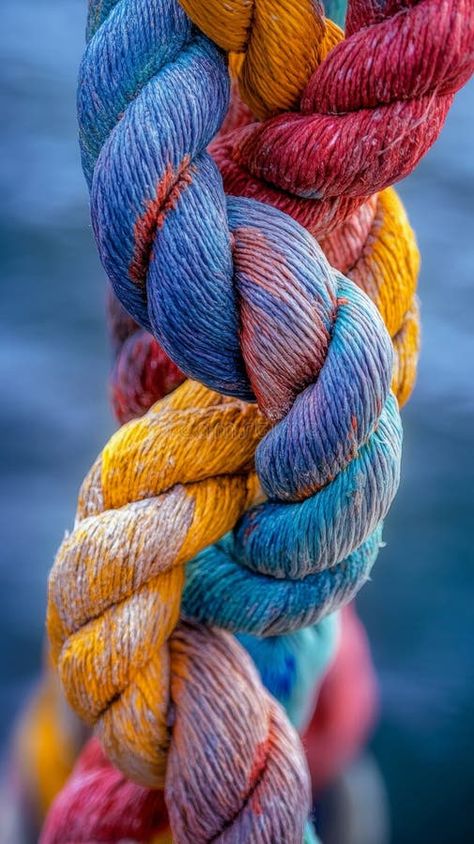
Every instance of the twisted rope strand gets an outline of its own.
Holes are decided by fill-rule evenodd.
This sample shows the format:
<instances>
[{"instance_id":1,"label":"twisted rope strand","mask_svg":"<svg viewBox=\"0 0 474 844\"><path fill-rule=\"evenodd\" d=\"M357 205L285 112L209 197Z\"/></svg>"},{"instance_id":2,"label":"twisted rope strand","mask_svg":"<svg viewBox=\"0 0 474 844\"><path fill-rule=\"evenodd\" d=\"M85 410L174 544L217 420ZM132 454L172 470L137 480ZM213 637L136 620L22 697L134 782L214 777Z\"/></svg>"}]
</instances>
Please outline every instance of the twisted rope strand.
<instances>
[{"instance_id":1,"label":"twisted rope strand","mask_svg":"<svg viewBox=\"0 0 474 844\"><path fill-rule=\"evenodd\" d=\"M183 576L181 566L211 530L222 535L256 492L248 434L250 414L257 440L268 426L254 407L226 400L189 381L142 419L123 427L112 439L84 482L80 496L76 529L63 543L50 577L48 623L53 654L70 703L89 724L94 724L110 758L135 781L166 787L174 839L186 842L207 842L220 833L251 840L257 824L271 840L278 840L285 828L291 841L300 841L309 809L308 780L297 738L276 703L262 690L249 658L229 635L187 626L175 630ZM211 444L211 453L199 459L199 443ZM216 684L216 677L234 677L233 684ZM189 789L194 782L193 812L189 811ZM275 810L273 794L286 795ZM265 767L258 763L265 745ZM233 769L232 788L228 780L228 771ZM183 769L188 770L189 782L183 780ZM213 435L201 436L207 426ZM235 758L240 759L236 777Z\"/></svg>"},{"instance_id":2,"label":"twisted rope strand","mask_svg":"<svg viewBox=\"0 0 474 844\"><path fill-rule=\"evenodd\" d=\"M328 53L343 37L341 30L330 20L324 18L321 4L312 0L301 0L297 3L292 0L231 0L225 3L220 0L182 0L181 5L197 26L225 51L240 54L238 65L238 78L241 95L256 117L261 118L296 107L301 93L314 69Z\"/></svg>"},{"instance_id":3,"label":"twisted rope strand","mask_svg":"<svg viewBox=\"0 0 474 844\"><path fill-rule=\"evenodd\" d=\"M257 491L251 462L255 447L258 477L270 501L245 512L233 534L199 555L189 569L184 602L185 614L239 630L268 634L295 629L349 598L367 576L380 542L380 525L399 482L400 428L397 405L389 390L392 373L392 346L374 306L355 284L331 269L307 232L277 211L247 199L225 199L218 171L205 149L223 120L228 101L228 78L221 53L193 29L176 3L123 1L117 4L91 3L90 41L83 61L79 105L83 162L90 186L94 229L103 261L118 296L139 324L152 331L181 370L209 386L243 400L256 399L267 421L254 410L258 430L249 437L248 414L242 426L246 440L225 473L216 454L217 480L208 474L209 440L189 475L190 452L181 442L181 430L194 434L194 415L185 413L175 425L167 410L189 410L173 404L197 387L184 385L178 394L107 448L84 487L77 529L60 552L51 583L50 625L63 680L76 707L100 726L109 753L136 778L162 783L167 752L166 791L178 840L203 841L222 833L223 840L255 835L268 822L276 839L290 828L288 840L299 840L307 810L306 780L291 732L273 705L264 703L250 731L236 702L215 685L216 666L225 663L242 681L252 714L252 682L242 665L242 652L228 636L185 625L173 632L178 615L184 563L206 544L201 526L224 502L224 512L215 525L206 524L211 541L231 527ZM142 446L156 448L149 422L156 414L159 445L169 443L170 455L156 452L158 485L152 484L142 461ZM351 182L340 181L345 194L325 222L342 221L362 200ZM243 736L248 752L244 776L231 787L224 773ZM139 573L134 567L143 549L142 518L163 534ZM264 771L268 785L263 822L251 798ZM195 764L184 784L178 781L183 755L192 745ZM275 157L276 183L288 188L285 171L297 161ZM297 173L295 193L314 196L304 173ZM223 764L212 769L208 748L217 738ZM234 706L239 715L233 732L223 716ZM283 787L288 797L275 812L273 793ZM229 511L229 487L240 489L239 503ZM97 565L104 547L109 555L110 571ZM287 762L285 743L295 748L294 766ZM219 794L218 808L209 798L210 782ZM252 167L259 179L265 167L257 157ZM272 599L260 608L257 596L264 590ZM262 769L261 743L272 750ZM121 522L121 542L109 532ZM172 718L172 742L168 750L168 716ZM130 570L121 546L130 545ZM243 150L253 126L243 129ZM174 711L165 692L170 680ZM199 720L198 700L209 717ZM222 607L222 589L233 599ZM450 85L463 75L451 70ZM214 710L218 726L208 732ZM288 783L278 777L287 764ZM169 533L174 520L182 530ZM312 92L313 74L304 97Z\"/></svg>"},{"instance_id":4,"label":"twisted rope strand","mask_svg":"<svg viewBox=\"0 0 474 844\"><path fill-rule=\"evenodd\" d=\"M386 512L397 485L400 443L398 415L387 393L393 360L387 337L373 308L356 287L332 274L315 244L292 220L267 207L244 200L225 200L217 171L204 150L211 135L227 108L227 76L220 56L202 37L194 37L174 6L149 3L148 12L157 15L156 24L146 32L161 31L157 51L165 40L161 30L167 27L173 33L174 60L143 86L106 139L94 166L91 195L94 226L101 254L117 293L142 325L153 325L154 333L180 369L217 389L247 399L256 396L262 409L273 421L289 416L272 432L257 454L258 469L268 495L286 501L303 499L320 489L323 497L300 509L307 534L314 537L314 552L323 538L312 520L327 524L327 565L333 565L365 540ZM101 97L92 94L94 83L102 90L108 78L94 76L100 50L111 51L125 26L124 18L129 8L128 42L137 45L140 14L133 0L115 9L91 41L83 64L83 89L80 97L82 134L86 153L94 145L85 128L107 122L101 115ZM164 218L159 210L159 227L152 232L155 245L147 247L145 257L141 236L142 208L161 209L163 185L178 184L183 184ZM352 506L340 511L336 496L325 490L371 436L373 444L345 478L351 484L358 478ZM292 427L312 432L298 459L284 484L271 477L278 464L287 466L294 449ZM140 152L141 182L146 197L129 192L128 163L135 144ZM392 452L373 430L382 412L395 446ZM269 526L274 516L293 518L293 511L276 504L260 511ZM245 539L242 548L255 547L268 529L259 527L260 513L252 526L252 544ZM301 556L311 551L295 547L295 561L279 562L288 573L298 571ZM168 89L177 84L182 95L178 115ZM110 178L116 167L125 168L118 193ZM339 411L334 415L334 386L337 382L342 392ZM209 102L205 92L214 85L224 98ZM149 260L147 276L138 282L135 268ZM188 120L197 127L188 140L181 126ZM114 77L113 84L121 102L125 85ZM371 484L366 482L372 466L379 466ZM330 509L326 516L318 509L323 500ZM281 533L282 542L293 542L292 534ZM199 243L199 252L190 251L191 243ZM113 98L107 112L115 112ZM298 576L309 573L305 567Z\"/></svg>"},{"instance_id":5,"label":"twisted rope strand","mask_svg":"<svg viewBox=\"0 0 474 844\"><path fill-rule=\"evenodd\" d=\"M381 194L378 204L371 201L352 214L352 218L322 240L321 244L335 267L353 278L376 302L394 340L395 352L394 391L400 403L405 402L412 391L415 376L419 342L418 311L414 295L418 270L418 255L413 235L400 202L391 190ZM158 344L142 333L126 344L115 368L112 385L114 399L117 407L122 403L122 420L128 420L134 413L127 410L127 400L136 408L139 401L142 413L161 396L168 383L172 385L178 382L179 372ZM231 108L221 129L220 136L232 129L249 123L252 119L250 111L234 96ZM296 41L293 46L296 61L305 62L306 41ZM397 310L397 298L403 311L397 322L393 323L393 315L386 310ZM347 262L347 243L351 243L354 251L352 261ZM206 4L205 13L215 17L216 9L208 9ZM164 384L161 383L158 366L163 367ZM318 60L315 52L311 72L317 67ZM369 218L373 223L371 230L365 230ZM229 7L229 22L236 10ZM304 221L310 229L311 219ZM357 267L358 260L362 267L362 273ZM299 93L304 90L302 81Z\"/></svg>"},{"instance_id":6,"label":"twisted rope strand","mask_svg":"<svg viewBox=\"0 0 474 844\"><path fill-rule=\"evenodd\" d=\"M352 213L367 197L409 174L436 139L442 127L455 93L470 77L474 69L474 17L472 0L386 0L380 4L353 2L348 5L347 38L335 47L313 73L302 96L300 113L284 115L240 129L215 142L212 152L221 169L227 193L248 196L273 204L291 214L317 236L321 236Z\"/></svg>"},{"instance_id":7,"label":"twisted rope strand","mask_svg":"<svg viewBox=\"0 0 474 844\"><path fill-rule=\"evenodd\" d=\"M84 166L90 166L95 229L104 256L114 227L114 245L107 258L119 289L131 284L137 311L148 305L143 286L137 279L138 268L155 266L155 247L149 248L150 212L166 208L152 234L169 238L172 219L186 238L172 243L174 260L187 256L189 240L179 214L208 225L210 211L217 240L197 239L202 251L188 264L181 294L186 311L176 299L176 288L166 310L174 329L182 318L192 317L193 330L182 350L196 362L201 379L244 397L255 394L270 420L285 418L266 443L260 470L267 492L289 502L249 513L250 532L242 524L239 539L257 552L244 561L291 590L305 575L322 573L326 585L316 604L302 608L305 623L350 597L366 576L380 542L379 526L397 486L400 447L399 422L394 401L388 394L392 363L390 341L373 306L356 286L331 271L312 239L289 218L257 204L235 200L226 207L211 159L203 151L227 104L227 78L221 57L207 41L194 35L175 4L150 3L145 27L143 7L132 0L115 7L90 41L83 67L80 100ZM239 507L248 504L246 481L227 473L241 471L239 459L246 465L263 433L261 422L250 443L247 410L244 428L246 441L232 456L224 445L216 454L225 457L226 480L211 478L208 451L188 475L187 461L196 459L197 404L174 425L176 402L196 387L183 386L164 406L117 435L93 469L83 489L77 528L61 549L51 578L49 623L55 656L71 702L90 723L99 719L101 735L110 756L134 777L161 784L167 747L166 698L158 693L169 674L165 645L176 623L182 582L181 563L236 522ZM162 167L163 180L143 169L140 183L149 193L132 228L132 239L117 239L119 220L127 222L125 196L133 184L128 172L135 141L144 166ZM167 86L176 77L188 100L195 128L190 149L176 149L170 164L170 126L181 127L186 110L175 113ZM289 429L292 423L311 433L301 471L272 475L281 458L272 451L290 449ZM278 531L291 552L282 547L271 565L259 559L260 519L281 519L286 512L290 535ZM328 596L326 571L367 539L365 548L332 578ZM305 548L290 533L295 506L313 547ZM99 54L118 58L125 31L129 50L121 77ZM346 377L339 418L335 417L328 398L344 372ZM242 359L231 275L235 274L242 303ZM107 182L119 162L124 172L112 207ZM211 115L201 94L210 87L223 94L221 110L213 100ZM161 470L153 463L154 479L146 474L143 459L166 454ZM158 531L159 545L144 554L143 531ZM216 206L229 215L233 238L222 232L223 215L215 216ZM112 96L89 96L94 83ZM148 298L151 320L162 302ZM209 526L210 513L224 507L220 520ZM170 257L170 283L181 276ZM147 125L154 128L146 136L156 147L144 145L142 135ZM279 337L277 361L268 340ZM146 71L139 72L138 56L147 57ZM302 357L294 347L295 338L307 350ZM160 242L160 268L168 262ZM268 327L262 331L262 314L268 313ZM218 316L213 334L209 314ZM289 630L300 623L292 614ZM208 216L197 213L196 200ZM324 444L318 426L326 427ZM126 142L126 157L118 150ZM186 483L189 491L173 485ZM204 277L195 276L205 266Z\"/></svg>"},{"instance_id":8,"label":"twisted rope strand","mask_svg":"<svg viewBox=\"0 0 474 844\"><path fill-rule=\"evenodd\" d=\"M367 293L376 305L391 336L394 348L394 369L392 379L392 389L401 407L410 397L415 382L419 345L419 320L418 307L415 294L419 267L419 256L413 232L409 224L401 202L394 189L387 189L376 196L325 238L321 239L321 246L331 265L345 274ZM117 355L111 379L111 398L118 419L122 423L144 413L157 401L181 383L185 376L172 361L154 337L140 327L124 310L112 293L109 306L111 338Z\"/></svg>"}]
</instances>

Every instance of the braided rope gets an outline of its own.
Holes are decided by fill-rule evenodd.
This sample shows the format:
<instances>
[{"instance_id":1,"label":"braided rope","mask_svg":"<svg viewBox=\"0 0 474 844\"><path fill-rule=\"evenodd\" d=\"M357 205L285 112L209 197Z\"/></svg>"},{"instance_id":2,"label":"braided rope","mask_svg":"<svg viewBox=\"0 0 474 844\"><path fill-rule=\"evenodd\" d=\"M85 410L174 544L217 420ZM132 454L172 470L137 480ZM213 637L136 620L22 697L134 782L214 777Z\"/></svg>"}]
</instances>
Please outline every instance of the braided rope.
<instances>
[{"instance_id":1,"label":"braided rope","mask_svg":"<svg viewBox=\"0 0 474 844\"><path fill-rule=\"evenodd\" d=\"M410 397L415 381L419 348L419 320L418 307L415 294L419 267L419 256L414 236L399 198L393 189L387 189L376 196L321 241L321 246L331 265L345 274L367 293L376 305L391 336L394 348L394 369L392 379L392 389L401 407ZM111 338L117 354L111 380L111 397L117 417L122 423L144 413L157 401L181 383L184 376L154 337L144 330L126 313L115 296L111 295L109 308Z\"/></svg>"},{"instance_id":2,"label":"braided rope","mask_svg":"<svg viewBox=\"0 0 474 844\"><path fill-rule=\"evenodd\" d=\"M380 539L380 525L398 482L399 424L396 403L388 393L392 362L391 345L376 312L356 286L331 270L305 231L275 211L241 199L225 203L213 164L204 151L223 116L227 98L224 69L218 52L191 30L176 6L164 11L159 3L147 3L146 20L135 2L92 4L91 42L83 65L84 83L80 99L83 162L90 181L94 226L104 264L121 299L144 327L151 328L180 368L208 385L243 399L256 398L263 412L275 426L258 446L255 463L265 491L273 501L248 511L231 537L200 555L190 567L184 602L186 614L231 628L269 634L311 623L330 607L348 599L370 570ZM80 585L85 604L75 617L68 604L72 579L86 534L79 534L66 549L66 560L71 552L70 575L61 550L52 579L51 627L63 665L63 678L79 709L112 725L105 744L123 760L123 739L132 743L126 762L136 776L162 776L155 756L143 757L144 735L132 736L121 710L133 681L126 665L110 699L110 653L101 654L94 667L106 672L109 690L91 689L90 672L110 614L110 641L120 627L121 585L99 577L103 604L91 606L99 551L108 527L90 555L90 573ZM130 474L144 463L139 435L133 464L125 449L113 465L109 489L104 490L103 464L94 468L85 488L80 515L94 520L104 508L104 525L118 506L127 510L151 491L127 489ZM168 793L177 808L173 821L179 840L200 840L217 822L202 803L192 820L186 820L181 791L175 795L173 774L169 774ZM177 714L182 716L182 744L191 731L185 703L192 681L203 691L192 671L200 657L196 650L183 679ZM146 663L150 652L144 623L126 643L125 652ZM110 59L126 31L130 53L120 67L102 62L100 80L93 67L102 53ZM183 546L170 565L182 563L203 544L199 530L196 537L181 536ZM129 162L140 157L139 191L129 191ZM184 123L168 94L177 85L184 101ZM222 582L244 607L222 607ZM250 605L259 587L272 593L263 609ZM297 763L289 774L294 794L305 779ZM169 473L179 483L190 483L184 463ZM176 720L168 763L179 756ZM172 613L160 633L162 647L176 620ZM254 817L235 799L244 828ZM142 530L136 519L124 529L127 540ZM259 431L248 453L252 454L267 424L257 414ZM181 445L181 428L168 420L173 440ZM302 799L294 830L300 829L307 807ZM406 310L395 337L412 326ZM163 612L162 594L154 607L155 621ZM193 628L205 651L207 632ZM222 490L219 482L212 506L219 509ZM213 91L212 113L207 109L206 88ZM192 134L187 138L186 111L191 115ZM162 506L167 490L153 489ZM402 358L398 382L408 379ZM289 802L273 820L282 824ZM139 618L146 590L139 588ZM181 291L172 286L176 276L183 280ZM294 454L295 431L301 453ZM336 385L340 407L333 406ZM180 395L197 388L185 385ZM182 589L177 577L172 592ZM167 466L157 469L167 478Z\"/></svg>"},{"instance_id":3,"label":"braided rope","mask_svg":"<svg viewBox=\"0 0 474 844\"><path fill-rule=\"evenodd\" d=\"M210 533L216 538L230 529L256 493L256 485L252 467L253 447L248 431L253 428L256 442L266 426L253 407L224 399L189 381L136 423L132 422L117 432L91 470L81 489L76 528L62 545L50 578L48 627L53 655L71 704L89 725L99 718L108 753L120 754L123 768L128 758L134 760L128 773L148 783L162 786L168 742L166 681L157 682L160 672L167 676L167 656L161 648L177 623L183 582L182 564L209 542ZM140 730L124 721L117 699L124 692L125 708L133 708L129 698L139 698L143 675L155 683L153 707ZM153 717L154 741L144 741ZM85 571L79 582L74 576L75 571ZM140 623L130 626L135 613ZM136 713L140 708L137 700L132 700ZM202 443L212 446L204 453ZM115 737L106 741L109 732Z\"/></svg>"},{"instance_id":4,"label":"braided rope","mask_svg":"<svg viewBox=\"0 0 474 844\"><path fill-rule=\"evenodd\" d=\"M410 395L415 378L419 341L418 310L414 296L419 263L416 245L403 208L393 191L389 190L381 194L378 202L370 201L351 215L351 219L323 238L321 244L334 267L349 275L374 299L392 335L395 351L395 366L393 388L401 405ZM134 413L127 410L127 402L143 412L156 400L161 397L168 384L173 385L179 382L179 372L158 344L142 333L129 342L118 359L112 383L113 395L122 420L130 418ZM252 122L252 114L234 94L230 109L219 134L224 140L227 132ZM301 42L295 42L293 49L296 60L304 63L307 49ZM397 309L397 303L404 309L395 325L387 307L392 311ZM161 384L157 369L158 362L165 381ZM203 13L215 15L216 8L208 10L207 4ZM352 260L347 261L348 243L352 249ZM311 229L311 217L306 214L304 222ZM312 71L318 65L318 59L314 53ZM298 8L293 11L297 18L302 11ZM366 228L369 220L372 228Z\"/></svg>"},{"instance_id":5,"label":"braided rope","mask_svg":"<svg viewBox=\"0 0 474 844\"><path fill-rule=\"evenodd\" d=\"M170 841L166 827L167 816L162 792L147 790L133 784L111 766L104 756L97 741L92 739L82 752L67 786L55 801L42 834L41 844L56 844L73 839L76 844L106 838L110 841L129 839L164 844ZM312 772L313 792L320 793L358 751L372 723L375 697L373 669L370 663L365 634L352 609L348 607L343 613L342 638L322 688L312 720L304 735L304 742ZM252 655L262 664L267 687L280 692L280 700L287 695L288 675L287 662L292 656L300 661L299 634L311 640L313 660L327 657L328 637L312 627L293 635L293 647L280 649L283 639L252 639L250 646ZM352 707L346 707L349 698ZM266 651L270 647L271 659ZM308 701L302 704L307 709ZM88 810L85 816L84 805Z\"/></svg>"},{"instance_id":6,"label":"braided rope","mask_svg":"<svg viewBox=\"0 0 474 844\"><path fill-rule=\"evenodd\" d=\"M166 718L168 699L165 693L157 694L163 683L165 653L163 647L176 622L182 581L181 569L176 563L184 562L202 541L187 529L190 521L199 532L206 520L205 509L199 519L193 518L200 502L197 495L192 510L187 496L164 490L177 482L196 483L200 473L183 478L179 474L190 460L187 456L183 465L177 446L186 452L189 445L188 436L196 433L196 414L187 417L193 425L178 435L166 409L156 413L156 421L147 416L139 423L132 423L116 436L99 464L94 467L84 487L79 512L82 521L60 551L51 577L49 624L54 653L71 702L89 722L99 719L100 733L110 756L133 777L158 785L163 781L168 735ZM270 367L266 367L270 382L267 386L258 373L259 358L266 354L265 347L251 351L245 367L255 373L252 384L266 413L273 419L280 418L289 406L294 414L296 392L306 388L319 375L312 391L321 394L320 405L324 407L324 390L328 389L339 368L348 366L347 406L350 438L346 452L341 454L339 445L344 419L333 433L338 442L336 452L325 457L327 475L337 473L370 437L366 462L370 465L372 449L387 471L378 501L372 501L373 469L362 459L355 458L349 484L361 489L341 518L323 487L321 494L333 508L335 518L333 548L324 564L319 553L314 554L316 575L319 566L336 562L362 542L384 515L398 481L399 443L395 403L387 395L391 372L390 343L374 308L357 288L331 271L311 239L294 223L273 211L235 201L234 252L239 251L239 238L245 243L240 248L244 270L246 258L245 237L252 247L248 252L258 256L259 249L270 255L283 292L286 288L285 309L290 305L290 292L299 294L300 302L294 315L304 315L305 304L311 316L305 328L308 350L314 348L300 372L292 372L294 361L288 360L288 382L275 392L276 383ZM345 564L338 577L331 572L331 596L321 594L316 607L304 608L306 624L314 611L314 620L336 600L347 600L354 591L355 582L365 578L379 543L377 531L352 563ZM179 210L177 189L191 191L196 183L194 173L191 182L187 169L181 169L178 181L165 164L165 180L156 194L174 213ZM133 466L147 467L144 458L156 452L151 438L155 433L161 452L169 450L166 466L171 463L172 471L163 471L164 487L152 486ZM202 39L193 40L189 47L201 79L206 68L215 76L221 60ZM100 28L90 43L91 53L107 44L107 34L124 26L126 9L122 3L105 21L106 32ZM329 479L321 475L321 455L313 457L314 479L305 476L305 495L325 485ZM251 395L250 383L245 378L245 368L233 354L231 363L237 364L237 377L232 373L237 394ZM298 786L300 813L291 810L295 825L301 822L301 806L306 811L301 773L290 764L288 768ZM179 747L176 719L167 764L167 791L173 795L173 748ZM288 239L287 226L292 235L293 261L282 260L276 248L276 242L282 235ZM294 331L295 319L291 312L281 313L281 308L275 312L285 344L290 330ZM151 524L161 541L146 554L140 539ZM124 131L133 106L147 90L146 86L127 109L106 145ZM104 153L103 149L96 164L91 195L104 198L99 180ZM129 266L135 278L143 269L143 256L134 249ZM146 243L149 220L141 218L136 240L142 248ZM363 351L346 338L346 331L356 339L359 325L368 347ZM83 121L84 163L98 139L85 136ZM227 473L238 470L241 464L227 453L224 464ZM179 398L192 388L185 385L166 403L171 412ZM194 835L205 814L205 806L201 805L191 823ZM384 440L394 427L395 450L385 453ZM133 44L133 25L135 17L126 18L128 42ZM170 27L175 27L179 9L167 10ZM339 360L330 360L341 343L349 347ZM282 490L283 497L301 497L303 489ZM160 566L167 565L160 558L167 550L169 570L156 569L157 553ZM157 500L158 508L145 500L161 491L165 494ZM124 545L119 536L126 538L127 560L116 549ZM239 205L245 214L246 228L239 224ZM222 534L226 530L224 517L214 529ZM180 509L184 511L182 532L177 531ZM248 326L252 319L252 299L248 296ZM126 621L136 616L141 623L129 628ZM131 519L132 513L140 517L138 532ZM78 580L72 574L84 568L86 575ZM109 119L104 114L99 124L102 132ZM173 498L173 521L166 503ZM316 511L321 505L317 493L306 501L317 500ZM177 829L182 819L178 811L173 828ZM189 37L186 21L181 19L182 31ZM294 788L288 787L289 800L295 800ZM389 402L383 420L379 418L385 402ZM291 627L298 625L303 619L290 618ZM181 701L176 707L177 717L185 707ZM368 379L357 370L372 370ZM137 497L145 502L137 507L132 503ZM152 27L146 31L163 32L163 27ZM128 564L130 574L127 579L122 569ZM206 781L205 800L212 789ZM112 575L116 563L121 578ZM108 565L97 568L97 561L107 561ZM212 509L217 513L216 500L212 496ZM180 829L183 840L190 830ZM299 580L284 582L299 587ZM357 485L359 475L368 480ZM138 12L133 3L129 3L130 11ZM195 699L204 699L201 688ZM315 550L322 539L315 536ZM256 279L255 291L263 290ZM147 690L153 685L154 700ZM169 449L162 438L168 434ZM288 573L296 574L292 562ZM234 333L235 317L229 325ZM208 311L210 298L203 300ZM212 542L213 536L208 534L205 541ZM222 313L231 316L228 306ZM243 271L241 286L247 281ZM379 424L378 431L373 431L376 420ZM175 244L175 254L179 253L179 244ZM363 395L366 407L359 404ZM166 515L160 522L160 510ZM231 337L234 348L239 344ZM124 522L121 532L118 520ZM302 559L309 553L304 548ZM196 453L193 441L191 454ZM322 518L316 513L316 523ZM134 537L138 535L136 550Z\"/></svg>"}]
</instances>

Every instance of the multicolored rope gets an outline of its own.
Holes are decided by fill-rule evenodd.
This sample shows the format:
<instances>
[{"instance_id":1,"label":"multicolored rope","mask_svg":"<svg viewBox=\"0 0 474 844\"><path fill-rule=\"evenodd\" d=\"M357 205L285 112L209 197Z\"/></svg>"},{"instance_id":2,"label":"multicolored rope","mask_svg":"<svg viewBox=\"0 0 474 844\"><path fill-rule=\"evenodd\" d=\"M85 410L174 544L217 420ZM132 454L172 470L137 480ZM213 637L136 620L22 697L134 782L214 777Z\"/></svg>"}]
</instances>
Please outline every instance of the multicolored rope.
<instances>
[{"instance_id":1,"label":"multicolored rope","mask_svg":"<svg viewBox=\"0 0 474 844\"><path fill-rule=\"evenodd\" d=\"M61 547L50 581L49 626L54 656L70 702L89 723L97 723L108 755L135 780L165 788L173 835L176 841L301 840L308 810L307 779L295 736L275 702L263 694L244 652L228 634L203 628L196 621L247 634L271 636L308 626L350 599L367 577L380 545L380 527L398 485L401 437L397 400L390 394L394 348L377 310L360 288L368 288L386 316L398 355L393 383L402 402L410 392L417 348L417 320L411 297L400 306L393 287L387 299L372 277L356 284L331 268L311 234L336 237L331 244L348 259L351 227L359 233L370 216L383 244L383 221L390 218L391 194L362 205L368 196L408 172L435 138L454 91L472 70L473 57L452 49L449 62L439 60L430 76L414 58L416 73L397 83L393 69L397 52L431 36L436 49L439 31L456 30L452 45L469 47L461 25L467 2L443 3L442 24L434 34L434 2L352 5L348 17L350 34L313 73L313 66L340 37L334 27L325 28L311 4L298 4L301 14L309 8L319 40L279 103L264 70L261 45L275 40L270 3L256 3L250 19L248 2L221 4L190 3L190 12L218 43L244 53L241 91L261 115L296 106L304 83L301 112L238 128L216 141L212 149L231 197L224 196L219 171L206 149L222 122L228 106L228 78L223 54L193 28L177 3L160 0L90 2L89 43L82 66L79 105L83 162L90 187L94 229L103 262L119 299L136 321L152 333L180 370L218 393L189 382L112 438L83 485L75 530ZM362 59L374 61L389 37L391 46L385 86ZM187 567L182 609L187 621L176 628L184 580L183 565L194 558ZM408 277L416 276L416 248L408 251ZM263 198L289 211L296 219L245 196ZM239 678L239 695L221 677ZM259 483L269 500L255 504ZM352 132L352 156L343 145ZM399 131L403 114L410 132ZM327 87L332 73L338 94Z\"/></svg>"},{"instance_id":2,"label":"multicolored rope","mask_svg":"<svg viewBox=\"0 0 474 844\"><path fill-rule=\"evenodd\" d=\"M84 749L67 785L55 801L42 834L41 844L61 844L72 839L77 844L93 841L121 841L125 838L150 844L168 844L172 841L162 791L145 789L132 783L112 767L101 751L97 740L91 740ZM373 722L376 697L373 674L365 635L351 607L343 611L339 646L318 699L316 708L310 723L305 730L303 740L312 774L313 794L318 795L356 754L365 740ZM276 640L253 640L257 646L276 648L279 655L274 663L265 657L265 672L271 692L280 691L285 698L284 684L289 675L285 664L290 648L285 658L280 647L283 636ZM313 660L318 660L318 651L327 654L328 639L321 641L320 633L313 628L304 632L307 638L313 638ZM293 634L296 659L300 655L297 634Z\"/></svg>"},{"instance_id":3,"label":"multicolored rope","mask_svg":"<svg viewBox=\"0 0 474 844\"><path fill-rule=\"evenodd\" d=\"M414 298L419 260L413 234L407 222L403 207L393 191L389 189L366 203L349 218L321 240L321 245L333 266L348 275L368 293L378 306L394 341L395 355L394 391L401 403L407 400L412 388L415 376L419 336L417 303ZM113 383L114 395L126 405L127 395L136 404L136 396L142 396L142 411L163 394L159 391L150 391L150 386L156 382L156 359L162 362L165 376L176 382L179 376L172 362L163 355L163 351L156 342L142 335L130 344L125 353L129 365L127 374L122 365L116 367ZM253 118L250 110L241 103L234 90L234 98L218 136L224 139L229 131L251 123ZM306 45L300 41L291 42L293 62L287 72L292 73L295 61L300 67L306 67L308 54ZM314 49L310 70L299 75L301 87L297 94L302 95L304 82L317 65L321 50ZM271 11L277 21L282 8L280 2ZM297 19L307 11L307 7L292 10ZM252 84L260 85L258 73L251 77ZM322 17L314 5L312 15ZM286 42L280 47L284 51L288 49Z\"/></svg>"},{"instance_id":4,"label":"multicolored rope","mask_svg":"<svg viewBox=\"0 0 474 844\"><path fill-rule=\"evenodd\" d=\"M321 246L331 265L343 273L365 291L375 303L391 335L394 349L394 367L391 387L401 407L411 395L415 380L419 348L419 321L416 289L419 266L419 256L413 232L408 222L402 203L393 189L387 189L366 203L346 221L321 241ZM181 383L185 377L153 336L139 326L126 312L112 293L109 298L109 324L116 360L111 377L111 397L117 417L122 423L144 413L157 401Z\"/></svg>"},{"instance_id":5,"label":"multicolored rope","mask_svg":"<svg viewBox=\"0 0 474 844\"><path fill-rule=\"evenodd\" d=\"M266 688L284 707L291 721L304 736L304 745L312 775L312 789L316 796L336 778L347 763L357 755L374 720L374 702L376 695L370 658L365 636L352 608L343 611L341 626L335 616L329 616L319 624L287 636L263 639L247 636L241 637L241 642L250 653ZM42 835L42 844L74 839L74 844L106 838L110 841L122 840L135 830L136 840L149 842L143 831L163 822L163 797L161 792L145 800L145 790L132 784L108 764L95 741L84 749L68 784L55 802ZM35 829L66 780L86 734L62 699L55 674L46 671L40 688L20 721L15 755L18 781L11 806L18 806L21 828L13 836L17 842L38 840ZM327 666L329 659L332 665L319 695L314 689ZM31 827L31 836L24 838L22 832L27 818ZM159 841L168 844L167 832L159 832ZM157 832L151 844L159 844ZM349 695L352 706L345 706ZM104 816L104 803L108 808Z\"/></svg>"}]
</instances>

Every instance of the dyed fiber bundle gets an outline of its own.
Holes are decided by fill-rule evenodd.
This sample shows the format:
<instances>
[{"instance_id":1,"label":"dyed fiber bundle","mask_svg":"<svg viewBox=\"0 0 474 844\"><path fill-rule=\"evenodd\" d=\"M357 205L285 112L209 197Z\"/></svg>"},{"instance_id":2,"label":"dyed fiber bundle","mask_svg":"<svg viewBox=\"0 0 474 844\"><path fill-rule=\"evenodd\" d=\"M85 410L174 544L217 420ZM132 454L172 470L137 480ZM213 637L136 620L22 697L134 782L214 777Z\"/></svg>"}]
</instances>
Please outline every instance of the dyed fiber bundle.
<instances>
[{"instance_id":1,"label":"dyed fiber bundle","mask_svg":"<svg viewBox=\"0 0 474 844\"><path fill-rule=\"evenodd\" d=\"M237 637L251 657L260 675L263 685L284 708L290 721L300 734L304 731L315 711L321 679L332 661L338 658L341 647L341 639L346 636L345 627L342 631L338 612L326 617L315 625L299 629L290 634L263 638L243 633Z\"/></svg>"}]
</instances>

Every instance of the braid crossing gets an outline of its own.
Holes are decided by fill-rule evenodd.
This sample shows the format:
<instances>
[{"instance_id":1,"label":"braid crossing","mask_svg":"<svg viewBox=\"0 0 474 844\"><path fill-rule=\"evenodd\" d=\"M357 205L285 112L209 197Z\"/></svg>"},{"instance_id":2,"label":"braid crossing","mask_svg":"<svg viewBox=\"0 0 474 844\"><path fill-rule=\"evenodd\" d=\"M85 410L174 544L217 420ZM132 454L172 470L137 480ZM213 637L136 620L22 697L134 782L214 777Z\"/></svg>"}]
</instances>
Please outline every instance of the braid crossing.
<instances>
[{"instance_id":1,"label":"braid crossing","mask_svg":"<svg viewBox=\"0 0 474 844\"><path fill-rule=\"evenodd\" d=\"M351 600L370 573L380 547L382 524L400 481L401 435L399 408L412 390L418 347L418 321L415 294L419 255L402 208L389 184L409 173L437 137L454 94L473 71L471 0L389 0L349 4L346 41L314 3L238 0L229 3L163 0L89 0L88 45L81 66L78 105L82 162L90 191L93 228L102 262L117 298L130 317L123 338L150 344L135 372L141 385L153 354L173 366L173 382L189 377L175 392L123 427L103 450L82 486L75 529L63 542L50 577L48 623L54 658L70 704L97 730L109 758L139 786L163 787L174 841L181 842L236 841L301 842L308 831L309 781L298 738L278 704L263 691L252 663L230 631L252 648L252 638L297 633ZM143 402L133 389L123 390L122 339L116 371L120 413L126 419L147 409L153 396L168 389L155 381ZM235 96L231 109L227 60L221 49L234 51L241 95L261 124ZM289 47L309 33L289 73ZM413 59L400 74L400 55Z\"/></svg>"}]
</instances>

